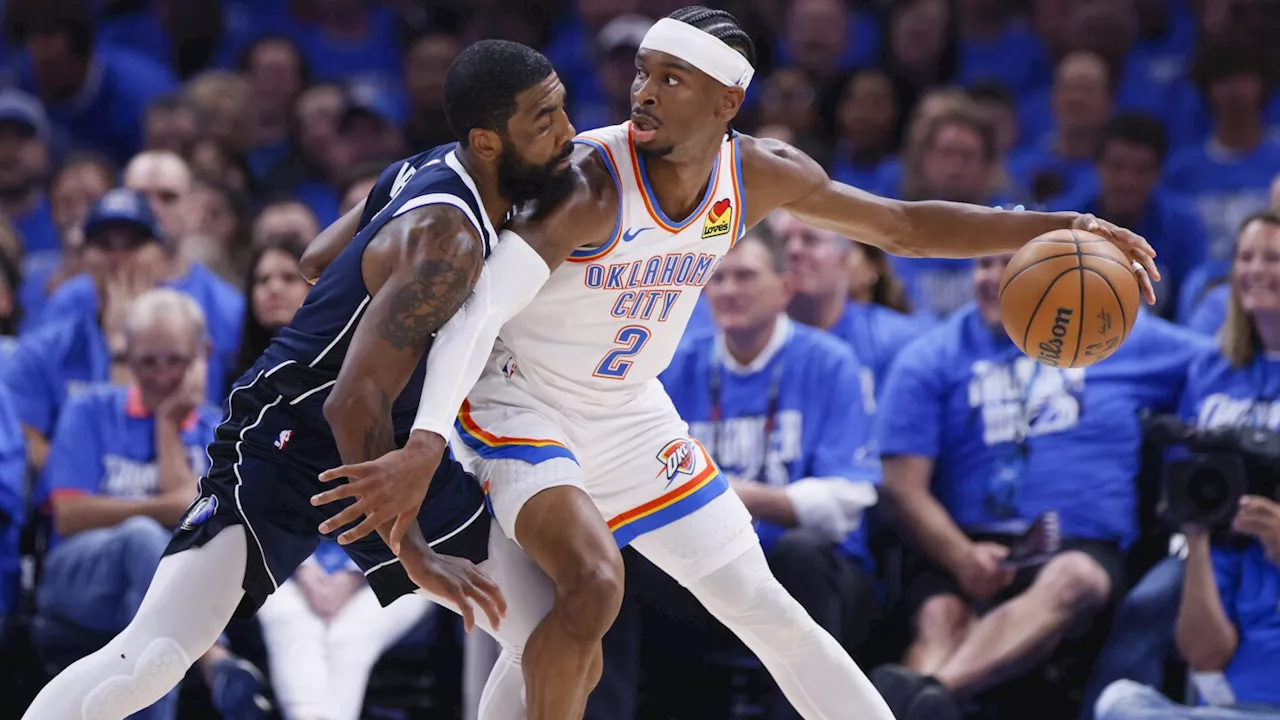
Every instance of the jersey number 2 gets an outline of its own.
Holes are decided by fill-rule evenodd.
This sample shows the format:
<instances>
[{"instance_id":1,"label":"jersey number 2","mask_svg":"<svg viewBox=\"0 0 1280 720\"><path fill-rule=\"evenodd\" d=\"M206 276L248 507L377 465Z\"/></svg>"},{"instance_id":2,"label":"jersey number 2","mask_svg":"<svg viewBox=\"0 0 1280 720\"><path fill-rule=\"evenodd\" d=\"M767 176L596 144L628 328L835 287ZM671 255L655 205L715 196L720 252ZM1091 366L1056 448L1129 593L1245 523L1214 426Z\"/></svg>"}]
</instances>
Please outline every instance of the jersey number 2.
<instances>
[{"instance_id":1,"label":"jersey number 2","mask_svg":"<svg viewBox=\"0 0 1280 720\"><path fill-rule=\"evenodd\" d=\"M632 358L641 351L651 337L650 331L642 326L625 326L618 333L614 341L620 346L607 353L597 367L593 374L598 377L621 380L625 378L633 364Z\"/></svg>"}]
</instances>

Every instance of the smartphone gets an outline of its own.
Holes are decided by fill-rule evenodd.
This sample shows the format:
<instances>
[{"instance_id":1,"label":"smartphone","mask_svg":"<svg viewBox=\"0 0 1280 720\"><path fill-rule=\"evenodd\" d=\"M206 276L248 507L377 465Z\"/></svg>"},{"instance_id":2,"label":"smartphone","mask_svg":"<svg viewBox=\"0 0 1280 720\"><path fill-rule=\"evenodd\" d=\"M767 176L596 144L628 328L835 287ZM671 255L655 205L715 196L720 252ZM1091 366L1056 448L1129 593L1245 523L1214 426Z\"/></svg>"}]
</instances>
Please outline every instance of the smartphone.
<instances>
[{"instance_id":1,"label":"smartphone","mask_svg":"<svg viewBox=\"0 0 1280 720\"><path fill-rule=\"evenodd\" d=\"M1001 563L1003 568L1018 569L1037 566L1045 563L1061 550L1061 537L1059 516L1056 511L1047 511L1040 514L1026 531L1011 544L1009 554Z\"/></svg>"}]
</instances>

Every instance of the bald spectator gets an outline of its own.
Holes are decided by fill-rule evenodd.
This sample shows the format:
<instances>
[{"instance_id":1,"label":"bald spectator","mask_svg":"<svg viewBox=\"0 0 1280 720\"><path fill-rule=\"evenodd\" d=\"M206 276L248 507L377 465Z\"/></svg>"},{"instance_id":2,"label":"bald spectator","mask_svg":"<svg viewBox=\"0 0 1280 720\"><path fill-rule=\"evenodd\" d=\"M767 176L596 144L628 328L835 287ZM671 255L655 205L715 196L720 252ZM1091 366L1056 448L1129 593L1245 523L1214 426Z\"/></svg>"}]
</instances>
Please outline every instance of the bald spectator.
<instances>
[{"instance_id":1,"label":"bald spectator","mask_svg":"<svg viewBox=\"0 0 1280 720\"><path fill-rule=\"evenodd\" d=\"M124 358L133 382L127 386L101 385L72 400L59 420L47 466L41 480L40 495L49 499L55 530L38 589L38 612L44 617L108 636L123 629L136 613L174 528L195 496L197 478L208 468L204 447L211 441L220 412L204 402L208 340L203 315L191 298L173 290L161 289L140 294L126 317ZM174 717L175 693L149 712L148 718Z\"/></svg>"},{"instance_id":2,"label":"bald spectator","mask_svg":"<svg viewBox=\"0 0 1280 720\"><path fill-rule=\"evenodd\" d=\"M1110 79L1106 64L1097 54L1076 52L1065 57L1058 65L1053 87L1052 104L1055 124L1051 132L1026 150L1010 159L1009 170L1015 182L1038 202L1097 191L1097 180L1093 161L1101 131L1111 112Z\"/></svg>"},{"instance_id":3,"label":"bald spectator","mask_svg":"<svg viewBox=\"0 0 1280 720\"><path fill-rule=\"evenodd\" d=\"M122 164L141 148L144 113L151 100L174 89L177 81L168 69L145 56L96 41L96 27L89 3L78 0L13 0L8 7L13 35L26 52L17 68L21 87L39 96L46 105L53 125L68 135L76 147L95 150Z\"/></svg>"}]
</instances>

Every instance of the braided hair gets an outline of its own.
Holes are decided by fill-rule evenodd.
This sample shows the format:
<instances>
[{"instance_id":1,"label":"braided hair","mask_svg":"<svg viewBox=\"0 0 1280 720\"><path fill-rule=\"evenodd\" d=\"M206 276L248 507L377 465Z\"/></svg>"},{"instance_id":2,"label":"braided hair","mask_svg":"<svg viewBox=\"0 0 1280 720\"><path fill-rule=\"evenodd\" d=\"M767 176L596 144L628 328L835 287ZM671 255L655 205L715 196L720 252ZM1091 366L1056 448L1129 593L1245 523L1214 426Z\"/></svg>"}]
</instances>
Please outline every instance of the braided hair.
<instances>
[{"instance_id":1,"label":"braided hair","mask_svg":"<svg viewBox=\"0 0 1280 720\"><path fill-rule=\"evenodd\" d=\"M727 11L696 5L681 8L670 14L668 18L688 24L705 32L720 40L744 55L753 68L757 61L756 47L750 36L743 30L734 16Z\"/></svg>"}]
</instances>

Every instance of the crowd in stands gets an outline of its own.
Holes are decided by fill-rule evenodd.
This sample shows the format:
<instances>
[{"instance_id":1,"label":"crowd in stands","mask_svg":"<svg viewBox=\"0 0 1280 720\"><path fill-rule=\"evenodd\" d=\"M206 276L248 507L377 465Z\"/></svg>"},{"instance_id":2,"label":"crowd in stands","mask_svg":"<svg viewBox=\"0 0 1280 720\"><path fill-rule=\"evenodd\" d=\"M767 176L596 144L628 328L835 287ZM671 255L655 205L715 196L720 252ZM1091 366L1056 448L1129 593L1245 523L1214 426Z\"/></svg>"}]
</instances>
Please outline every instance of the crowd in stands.
<instances>
[{"instance_id":1,"label":"crowd in stands","mask_svg":"<svg viewBox=\"0 0 1280 720\"><path fill-rule=\"evenodd\" d=\"M754 37L761 59L736 129L783 140L816 157L836 180L891 198L1093 213L1143 234L1159 253L1158 304L1144 308L1123 348L1089 369L1046 368L1018 352L1000 326L999 283L1008 256L974 260L899 258L779 212L747 234L714 274L663 385L752 513L773 573L866 670L900 718L1277 720L1280 703L1280 483L1253 485L1221 528L1165 522L1164 466L1179 453L1156 448L1144 434L1149 413L1175 414L1195 429L1280 428L1280 0L721 0ZM229 388L307 298L298 262L316 233L363 199L386 164L453 138L441 110L445 73L461 46L495 36L543 49L568 88L570 117L580 131L627 120L635 51L652 23L685 3L668 0L3 0L0 82L0 667L0 717L16 717L43 681L122 630L141 603L169 537L191 502ZM336 543L326 542L248 623L236 621L175 692L136 717L315 720L473 717L494 646L412 596L383 609ZM748 650L653 565L627 550L627 599L605 642L605 673L586 711L589 720L797 719Z\"/></svg>"}]
</instances>

